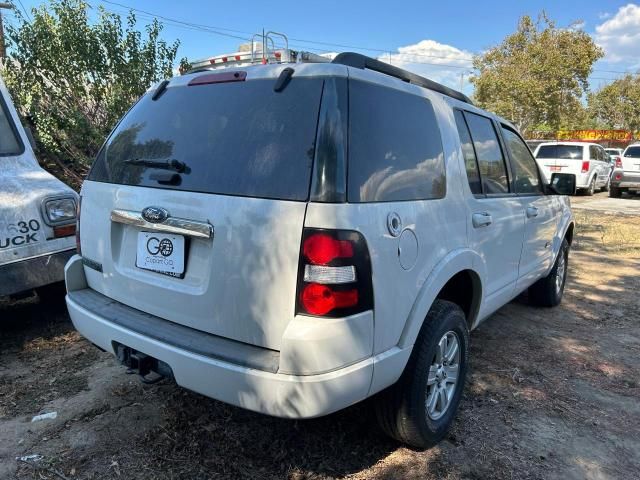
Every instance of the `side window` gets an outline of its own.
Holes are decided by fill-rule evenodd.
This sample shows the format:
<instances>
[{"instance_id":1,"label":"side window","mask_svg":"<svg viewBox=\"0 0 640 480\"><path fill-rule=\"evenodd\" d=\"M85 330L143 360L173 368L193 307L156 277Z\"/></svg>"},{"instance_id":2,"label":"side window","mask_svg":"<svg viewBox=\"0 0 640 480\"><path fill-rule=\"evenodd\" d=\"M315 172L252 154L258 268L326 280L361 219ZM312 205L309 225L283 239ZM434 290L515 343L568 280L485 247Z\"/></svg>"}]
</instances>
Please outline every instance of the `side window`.
<instances>
[{"instance_id":1,"label":"side window","mask_svg":"<svg viewBox=\"0 0 640 480\"><path fill-rule=\"evenodd\" d=\"M469 186L473 194L482 194L478 165L471 137L468 130L467 124L461 111L454 109L454 115L461 143L461 144Z\"/></svg>"},{"instance_id":2,"label":"side window","mask_svg":"<svg viewBox=\"0 0 640 480\"><path fill-rule=\"evenodd\" d=\"M509 192L508 179L505 162L502 153L498 138L492 122L489 118L468 112L464 113L470 131L478 162L484 194L504 194Z\"/></svg>"},{"instance_id":3,"label":"side window","mask_svg":"<svg viewBox=\"0 0 640 480\"><path fill-rule=\"evenodd\" d=\"M596 146L591 145L590 147L589 145L589 159L592 160L599 160L598 150Z\"/></svg>"},{"instance_id":4,"label":"side window","mask_svg":"<svg viewBox=\"0 0 640 480\"><path fill-rule=\"evenodd\" d=\"M349 106L349 136L348 202L375 202L431 199L444 197L446 188L444 156L440 132L432 105L427 99L390 88L359 81L350 81Z\"/></svg>"},{"instance_id":5,"label":"side window","mask_svg":"<svg viewBox=\"0 0 640 480\"><path fill-rule=\"evenodd\" d=\"M527 194L538 194L542 193L538 171L536 162L526 145L516 133L509 129L503 127L502 129L504 138L508 149L511 155L515 184L515 189L516 193Z\"/></svg>"},{"instance_id":6,"label":"side window","mask_svg":"<svg viewBox=\"0 0 640 480\"><path fill-rule=\"evenodd\" d=\"M9 156L21 154L23 150L21 142L17 136L9 113L2 98L0 96L0 156Z\"/></svg>"}]
</instances>

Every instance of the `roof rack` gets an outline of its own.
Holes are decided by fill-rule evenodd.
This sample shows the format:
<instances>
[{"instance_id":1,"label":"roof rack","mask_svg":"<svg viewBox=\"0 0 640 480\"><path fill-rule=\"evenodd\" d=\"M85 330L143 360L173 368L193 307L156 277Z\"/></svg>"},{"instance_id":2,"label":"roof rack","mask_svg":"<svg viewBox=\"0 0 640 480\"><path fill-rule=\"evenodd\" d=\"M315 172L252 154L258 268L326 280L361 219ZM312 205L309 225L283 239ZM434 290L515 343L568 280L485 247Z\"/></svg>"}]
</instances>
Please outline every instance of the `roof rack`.
<instances>
[{"instance_id":1,"label":"roof rack","mask_svg":"<svg viewBox=\"0 0 640 480\"><path fill-rule=\"evenodd\" d=\"M460 92L433 81L400 68L380 61L364 55L352 52L345 52L339 54L333 59L332 63L340 64L360 69L367 69L395 77L409 83L417 85L440 93L472 105L473 104L469 97Z\"/></svg>"}]
</instances>

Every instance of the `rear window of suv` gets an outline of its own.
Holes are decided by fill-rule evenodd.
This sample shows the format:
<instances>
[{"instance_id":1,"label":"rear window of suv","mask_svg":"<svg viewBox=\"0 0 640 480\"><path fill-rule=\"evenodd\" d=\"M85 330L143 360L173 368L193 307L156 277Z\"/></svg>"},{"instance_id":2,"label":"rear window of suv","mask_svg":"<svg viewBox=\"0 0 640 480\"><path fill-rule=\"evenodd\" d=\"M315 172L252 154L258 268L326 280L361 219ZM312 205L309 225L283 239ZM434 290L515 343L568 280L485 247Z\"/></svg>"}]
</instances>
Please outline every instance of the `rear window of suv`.
<instances>
[{"instance_id":1,"label":"rear window of suv","mask_svg":"<svg viewBox=\"0 0 640 480\"><path fill-rule=\"evenodd\" d=\"M582 160L583 156L583 147L578 145L543 145L539 147L536 158L561 159L569 159Z\"/></svg>"},{"instance_id":2,"label":"rear window of suv","mask_svg":"<svg viewBox=\"0 0 640 480\"><path fill-rule=\"evenodd\" d=\"M626 149L624 153L624 157L640 158L640 146L631 146Z\"/></svg>"},{"instance_id":3,"label":"rear window of suv","mask_svg":"<svg viewBox=\"0 0 640 480\"><path fill-rule=\"evenodd\" d=\"M148 93L132 108L110 136L97 158L88 178L94 181L199 192L300 201L308 199L323 79L294 78L282 92L274 92L274 79L187 86L169 87L155 102ZM138 164L142 161L159 163L171 160L182 162L186 168L177 181L159 183L158 175L170 175L176 171Z\"/></svg>"}]
</instances>

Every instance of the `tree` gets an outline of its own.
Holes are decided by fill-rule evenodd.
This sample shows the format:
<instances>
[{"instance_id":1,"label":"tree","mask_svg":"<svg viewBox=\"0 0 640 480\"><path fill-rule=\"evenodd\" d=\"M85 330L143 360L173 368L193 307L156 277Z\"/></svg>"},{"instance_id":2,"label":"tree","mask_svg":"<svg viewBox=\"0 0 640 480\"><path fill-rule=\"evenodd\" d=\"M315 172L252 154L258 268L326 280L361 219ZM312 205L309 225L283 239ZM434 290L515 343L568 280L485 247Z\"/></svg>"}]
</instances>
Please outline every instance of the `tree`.
<instances>
[{"instance_id":1,"label":"tree","mask_svg":"<svg viewBox=\"0 0 640 480\"><path fill-rule=\"evenodd\" d=\"M170 44L159 38L163 27L156 19L146 26L144 34L136 29L136 16L130 12L124 25L120 16L98 7L96 21L89 21L89 4L81 0L50 0L48 4L32 10L32 22L18 16L17 26L7 26L8 56L2 74L21 113L31 125L38 143L40 156L61 166L68 175L81 176L116 122L137 99L155 82L172 75L172 69L179 42Z\"/></svg>"},{"instance_id":2,"label":"tree","mask_svg":"<svg viewBox=\"0 0 640 480\"><path fill-rule=\"evenodd\" d=\"M506 37L501 44L474 58L474 67L480 72L470 80L475 86L474 99L479 105L509 119L525 134L541 126L553 130L563 127L574 127L586 117L581 98L589 89L588 79L594 63L605 54L585 32L574 28L560 29L543 13L536 24L528 15L521 18L516 32Z\"/></svg>"},{"instance_id":3,"label":"tree","mask_svg":"<svg viewBox=\"0 0 640 480\"><path fill-rule=\"evenodd\" d=\"M588 108L591 115L604 126L611 128L618 128L635 131L640 130L640 77L632 75L627 75L624 77L616 80L588 96Z\"/></svg>"}]
</instances>

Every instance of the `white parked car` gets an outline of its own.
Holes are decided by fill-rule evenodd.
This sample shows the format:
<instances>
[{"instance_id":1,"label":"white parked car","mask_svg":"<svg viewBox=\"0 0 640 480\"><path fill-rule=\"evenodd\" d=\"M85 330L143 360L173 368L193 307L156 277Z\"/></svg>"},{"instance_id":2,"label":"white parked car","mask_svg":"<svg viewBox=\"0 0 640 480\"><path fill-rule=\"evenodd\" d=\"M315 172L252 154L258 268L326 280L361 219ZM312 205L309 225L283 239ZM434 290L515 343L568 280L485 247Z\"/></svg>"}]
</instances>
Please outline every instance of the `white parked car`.
<instances>
[{"instance_id":1,"label":"white parked car","mask_svg":"<svg viewBox=\"0 0 640 480\"><path fill-rule=\"evenodd\" d=\"M616 198L620 198L623 192L640 192L640 144L632 144L627 147L621 155L620 160L620 166L617 165L612 175L612 180L610 196Z\"/></svg>"},{"instance_id":2,"label":"white parked car","mask_svg":"<svg viewBox=\"0 0 640 480\"><path fill-rule=\"evenodd\" d=\"M537 162L546 181L549 181L552 173L570 173L576 175L577 188L587 195L593 195L596 190L609 191L612 167L608 155L600 145L592 143L578 142L548 142L539 145L535 150L535 155Z\"/></svg>"},{"instance_id":3,"label":"white parked car","mask_svg":"<svg viewBox=\"0 0 640 480\"><path fill-rule=\"evenodd\" d=\"M340 54L331 63L258 65L223 71L200 70L160 83L131 109L108 138L81 190L80 253L66 265L67 303L74 325L86 338L150 380L158 374L174 377L178 385L234 405L278 417L309 418L328 414L380 393L376 404L382 427L391 435L415 447L427 447L442 439L456 414L469 364L469 331L527 288L533 305L555 306L562 298L574 225L567 195L575 192L575 175L557 174L545 185L530 151L512 124L474 106L465 95L405 71L357 54Z\"/></svg>"},{"instance_id":4,"label":"white parked car","mask_svg":"<svg viewBox=\"0 0 640 480\"><path fill-rule=\"evenodd\" d=\"M23 127L2 79L0 80L0 296L19 295L35 289L46 301L56 296L62 301L63 295L64 265L75 251L75 230L77 194L69 187L41 168L34 154L30 138Z\"/></svg>"}]
</instances>

